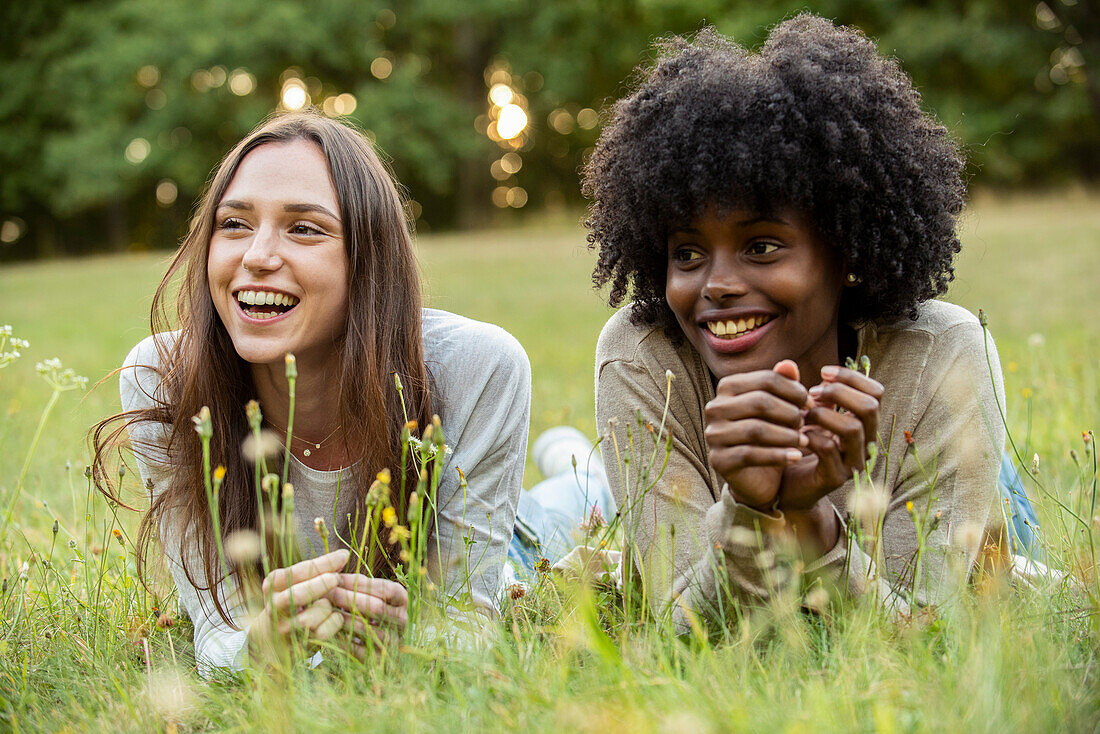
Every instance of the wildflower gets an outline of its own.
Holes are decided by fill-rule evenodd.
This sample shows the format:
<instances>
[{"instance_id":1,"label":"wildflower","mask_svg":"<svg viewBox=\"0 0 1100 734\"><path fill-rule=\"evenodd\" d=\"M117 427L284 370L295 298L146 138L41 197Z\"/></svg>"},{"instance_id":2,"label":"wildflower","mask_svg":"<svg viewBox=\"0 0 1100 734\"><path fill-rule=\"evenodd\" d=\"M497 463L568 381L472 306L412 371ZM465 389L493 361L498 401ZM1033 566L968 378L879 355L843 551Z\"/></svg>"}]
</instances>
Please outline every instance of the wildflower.
<instances>
[{"instance_id":1,"label":"wildflower","mask_svg":"<svg viewBox=\"0 0 1100 734\"><path fill-rule=\"evenodd\" d=\"M371 484L367 494L366 503L368 507L373 507L389 504L389 488L388 484L384 484L380 481L376 480Z\"/></svg>"},{"instance_id":2,"label":"wildflower","mask_svg":"<svg viewBox=\"0 0 1100 734\"><path fill-rule=\"evenodd\" d=\"M675 380L675 375L670 369L666 369L665 378L666 376L666 382L670 383Z\"/></svg>"},{"instance_id":3,"label":"wildflower","mask_svg":"<svg viewBox=\"0 0 1100 734\"><path fill-rule=\"evenodd\" d=\"M1092 435L1091 431L1083 430L1082 433L1082 438L1083 442L1087 445L1091 443Z\"/></svg>"},{"instance_id":4,"label":"wildflower","mask_svg":"<svg viewBox=\"0 0 1100 734\"><path fill-rule=\"evenodd\" d=\"M586 537L592 535L607 524L601 510L598 506L593 506L586 520L580 525L580 529Z\"/></svg>"},{"instance_id":5,"label":"wildflower","mask_svg":"<svg viewBox=\"0 0 1100 734\"><path fill-rule=\"evenodd\" d=\"M868 489L861 489L852 496L851 506L852 514L858 521L870 524L876 524L887 510L888 500L886 494L877 488L872 487Z\"/></svg>"},{"instance_id":6,"label":"wildflower","mask_svg":"<svg viewBox=\"0 0 1100 734\"><path fill-rule=\"evenodd\" d=\"M248 463L253 463L259 459L272 460L282 451L283 445L276 433L270 430L262 429L258 433L254 432L247 435L241 445L242 454Z\"/></svg>"},{"instance_id":7,"label":"wildflower","mask_svg":"<svg viewBox=\"0 0 1100 734\"><path fill-rule=\"evenodd\" d=\"M456 467L456 471L459 473L460 486L464 488L467 486L466 478L464 473L460 467Z\"/></svg>"},{"instance_id":8,"label":"wildflower","mask_svg":"<svg viewBox=\"0 0 1100 734\"><path fill-rule=\"evenodd\" d=\"M92 474L92 469L90 465L86 465L84 472L85 479L86 478L91 478Z\"/></svg>"},{"instance_id":9,"label":"wildflower","mask_svg":"<svg viewBox=\"0 0 1100 734\"><path fill-rule=\"evenodd\" d=\"M1028 342L1029 346L1033 348L1040 348L1044 345L1045 341L1044 336L1040 333L1034 333L1029 337Z\"/></svg>"},{"instance_id":10,"label":"wildflower","mask_svg":"<svg viewBox=\"0 0 1100 734\"><path fill-rule=\"evenodd\" d=\"M113 535L118 542L120 546L124 546L124 542L123 538L122 533L119 528L114 528L112 532Z\"/></svg>"},{"instance_id":11,"label":"wildflower","mask_svg":"<svg viewBox=\"0 0 1100 734\"><path fill-rule=\"evenodd\" d=\"M979 309L978 316L980 324L983 328L987 327L988 323L988 319L983 309Z\"/></svg>"},{"instance_id":12,"label":"wildflower","mask_svg":"<svg viewBox=\"0 0 1100 734\"><path fill-rule=\"evenodd\" d=\"M1018 363L1014 361L1010 361L1007 365L1008 371L1013 373L1018 371L1019 367Z\"/></svg>"},{"instance_id":13,"label":"wildflower","mask_svg":"<svg viewBox=\"0 0 1100 734\"><path fill-rule=\"evenodd\" d=\"M246 416L250 426L253 431L259 430L262 422L262 412L257 401L253 399L248 401L246 405Z\"/></svg>"},{"instance_id":14,"label":"wildflower","mask_svg":"<svg viewBox=\"0 0 1100 734\"><path fill-rule=\"evenodd\" d=\"M551 569L550 561L546 558L541 558L535 565L535 571L542 574L546 574L550 573Z\"/></svg>"},{"instance_id":15,"label":"wildflower","mask_svg":"<svg viewBox=\"0 0 1100 734\"><path fill-rule=\"evenodd\" d=\"M320 538L325 539L327 538L327 530L325 522L322 517L314 517L314 527L315 531Z\"/></svg>"},{"instance_id":16,"label":"wildflower","mask_svg":"<svg viewBox=\"0 0 1100 734\"><path fill-rule=\"evenodd\" d=\"M285 375L288 380L292 380L296 379L298 375L296 365L296 359L294 355L288 352L285 356Z\"/></svg>"},{"instance_id":17,"label":"wildflower","mask_svg":"<svg viewBox=\"0 0 1100 734\"><path fill-rule=\"evenodd\" d=\"M911 500L906 502L906 510L911 516L914 515L914 505Z\"/></svg>"},{"instance_id":18,"label":"wildflower","mask_svg":"<svg viewBox=\"0 0 1100 734\"><path fill-rule=\"evenodd\" d=\"M55 519L52 528L52 532L55 537L58 533L59 531L59 523L57 519Z\"/></svg>"},{"instance_id":19,"label":"wildflower","mask_svg":"<svg viewBox=\"0 0 1100 734\"><path fill-rule=\"evenodd\" d=\"M266 492L270 494L276 491L280 479L278 475L273 473L268 473L261 479L261 488Z\"/></svg>"},{"instance_id":20,"label":"wildflower","mask_svg":"<svg viewBox=\"0 0 1100 734\"><path fill-rule=\"evenodd\" d=\"M227 471L225 466L220 465L215 468L213 472L213 480L219 483L223 481Z\"/></svg>"},{"instance_id":21,"label":"wildflower","mask_svg":"<svg viewBox=\"0 0 1100 734\"><path fill-rule=\"evenodd\" d=\"M411 533L407 527L400 525L396 525L392 527L389 538L389 542L394 545L408 541L411 537Z\"/></svg>"},{"instance_id":22,"label":"wildflower","mask_svg":"<svg viewBox=\"0 0 1100 734\"><path fill-rule=\"evenodd\" d=\"M382 520L387 527L393 527L396 523L396 512L392 506L386 506L382 512Z\"/></svg>"},{"instance_id":23,"label":"wildflower","mask_svg":"<svg viewBox=\"0 0 1100 734\"><path fill-rule=\"evenodd\" d=\"M283 500L286 501L288 500L293 501L294 493L293 485L288 482L283 486L282 495Z\"/></svg>"},{"instance_id":24,"label":"wildflower","mask_svg":"<svg viewBox=\"0 0 1100 734\"><path fill-rule=\"evenodd\" d=\"M1032 389L1028 387L1021 388L1021 395L1025 400L1030 399L1033 395Z\"/></svg>"},{"instance_id":25,"label":"wildflower","mask_svg":"<svg viewBox=\"0 0 1100 734\"><path fill-rule=\"evenodd\" d=\"M196 415L192 417L196 432L199 434L200 439L205 440L209 440L213 435L212 421L210 411L208 407L204 405Z\"/></svg>"},{"instance_id":26,"label":"wildflower","mask_svg":"<svg viewBox=\"0 0 1100 734\"><path fill-rule=\"evenodd\" d=\"M415 519L419 519L420 504L418 492L413 491L409 498L407 514L407 519L411 524Z\"/></svg>"},{"instance_id":27,"label":"wildflower","mask_svg":"<svg viewBox=\"0 0 1100 734\"><path fill-rule=\"evenodd\" d=\"M377 473L376 477L378 481L385 485L389 485L391 481L391 474L388 468L384 468Z\"/></svg>"},{"instance_id":28,"label":"wildflower","mask_svg":"<svg viewBox=\"0 0 1100 734\"><path fill-rule=\"evenodd\" d=\"M402 563L408 563L412 557L407 550L403 549L399 553L399 558Z\"/></svg>"},{"instance_id":29,"label":"wildflower","mask_svg":"<svg viewBox=\"0 0 1100 734\"><path fill-rule=\"evenodd\" d=\"M415 420L408 420L405 424L403 429L411 433L418 430L418 422Z\"/></svg>"},{"instance_id":30,"label":"wildflower","mask_svg":"<svg viewBox=\"0 0 1100 734\"><path fill-rule=\"evenodd\" d=\"M909 445L914 445L914 439L911 431L906 430L904 433L904 438L905 442Z\"/></svg>"},{"instance_id":31,"label":"wildflower","mask_svg":"<svg viewBox=\"0 0 1100 734\"><path fill-rule=\"evenodd\" d=\"M1040 465L1040 461L1038 453L1035 453L1033 456L1031 468L1031 473L1036 475L1039 473Z\"/></svg>"},{"instance_id":32,"label":"wildflower","mask_svg":"<svg viewBox=\"0 0 1100 734\"><path fill-rule=\"evenodd\" d=\"M430 425L425 428L425 429L422 435L422 442L426 443L431 441L434 433L434 426Z\"/></svg>"},{"instance_id":33,"label":"wildflower","mask_svg":"<svg viewBox=\"0 0 1100 734\"><path fill-rule=\"evenodd\" d=\"M525 585L519 582L511 584L508 588L508 592L510 599L514 601L520 599L526 595L527 590Z\"/></svg>"},{"instance_id":34,"label":"wildflower","mask_svg":"<svg viewBox=\"0 0 1100 734\"><path fill-rule=\"evenodd\" d=\"M868 376L871 368L871 363L868 355L862 355L860 358L860 367L866 376Z\"/></svg>"},{"instance_id":35,"label":"wildflower","mask_svg":"<svg viewBox=\"0 0 1100 734\"><path fill-rule=\"evenodd\" d=\"M261 540L259 534L250 529L243 529L232 532L226 539L224 547L226 555L230 561L240 566L246 566L255 562L261 556Z\"/></svg>"},{"instance_id":36,"label":"wildflower","mask_svg":"<svg viewBox=\"0 0 1100 734\"><path fill-rule=\"evenodd\" d=\"M156 626L161 629L167 629L172 627L175 623L174 617L166 612L157 616L156 621Z\"/></svg>"}]
</instances>

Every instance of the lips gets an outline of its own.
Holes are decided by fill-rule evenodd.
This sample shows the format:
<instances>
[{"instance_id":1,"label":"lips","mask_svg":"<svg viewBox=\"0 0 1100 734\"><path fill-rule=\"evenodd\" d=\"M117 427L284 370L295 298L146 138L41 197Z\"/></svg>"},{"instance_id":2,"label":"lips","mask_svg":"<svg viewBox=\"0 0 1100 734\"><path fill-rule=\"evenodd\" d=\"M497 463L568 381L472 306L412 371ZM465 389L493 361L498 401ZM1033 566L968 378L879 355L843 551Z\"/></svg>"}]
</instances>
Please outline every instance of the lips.
<instances>
[{"instance_id":1,"label":"lips","mask_svg":"<svg viewBox=\"0 0 1100 734\"><path fill-rule=\"evenodd\" d=\"M284 316L296 307L300 301L298 297L285 292L269 289L245 288L235 292L236 301L242 313L251 320L262 321Z\"/></svg>"},{"instance_id":2,"label":"lips","mask_svg":"<svg viewBox=\"0 0 1100 734\"><path fill-rule=\"evenodd\" d=\"M755 346L772 327L774 316L768 314L756 313L750 314L727 316L719 318L710 318L700 321L699 327L707 344L713 351L723 354L733 354L745 351Z\"/></svg>"}]
</instances>

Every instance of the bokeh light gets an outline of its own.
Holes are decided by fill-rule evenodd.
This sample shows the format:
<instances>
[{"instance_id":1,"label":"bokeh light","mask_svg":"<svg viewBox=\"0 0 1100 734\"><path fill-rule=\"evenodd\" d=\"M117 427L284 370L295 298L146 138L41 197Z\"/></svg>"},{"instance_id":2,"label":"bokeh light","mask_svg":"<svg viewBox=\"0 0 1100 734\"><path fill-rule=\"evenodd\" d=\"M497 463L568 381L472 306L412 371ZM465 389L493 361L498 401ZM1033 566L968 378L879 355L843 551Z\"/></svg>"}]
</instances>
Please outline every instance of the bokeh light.
<instances>
[{"instance_id":1,"label":"bokeh light","mask_svg":"<svg viewBox=\"0 0 1100 734\"><path fill-rule=\"evenodd\" d=\"M528 123L528 118L526 113L522 108L515 104L507 104L502 107L498 118L496 122L496 132L503 140L511 140L520 134L526 127Z\"/></svg>"},{"instance_id":2,"label":"bokeh light","mask_svg":"<svg viewBox=\"0 0 1100 734\"><path fill-rule=\"evenodd\" d=\"M245 96L253 92L256 86L256 80L254 76L246 70L242 68L237 68L229 75L228 84L230 90L234 95L241 96Z\"/></svg>"},{"instance_id":3,"label":"bokeh light","mask_svg":"<svg viewBox=\"0 0 1100 734\"><path fill-rule=\"evenodd\" d=\"M167 96L165 92L158 88L153 88L148 91L145 96L145 102L148 107L153 110L159 110L164 108L167 102Z\"/></svg>"},{"instance_id":4,"label":"bokeh light","mask_svg":"<svg viewBox=\"0 0 1100 734\"><path fill-rule=\"evenodd\" d=\"M594 110L590 108L584 108L577 113L576 120L578 125L584 129L592 129L597 125L599 120L598 113Z\"/></svg>"},{"instance_id":5,"label":"bokeh light","mask_svg":"<svg viewBox=\"0 0 1100 734\"><path fill-rule=\"evenodd\" d=\"M525 189L518 187L511 187L506 194L506 203L513 208L521 208L527 204L528 200L528 195Z\"/></svg>"},{"instance_id":6,"label":"bokeh light","mask_svg":"<svg viewBox=\"0 0 1100 734\"><path fill-rule=\"evenodd\" d=\"M156 198L159 204L164 207L168 207L175 203L178 197L178 188L174 181L167 179L163 179L157 184L155 192Z\"/></svg>"},{"instance_id":7,"label":"bokeh light","mask_svg":"<svg viewBox=\"0 0 1100 734\"><path fill-rule=\"evenodd\" d=\"M153 65L145 65L139 69L136 75L137 80L140 85L147 88L151 88L158 83L160 76L159 69Z\"/></svg>"},{"instance_id":8,"label":"bokeh light","mask_svg":"<svg viewBox=\"0 0 1100 734\"><path fill-rule=\"evenodd\" d=\"M494 205L500 208L506 208L509 206L508 201L508 196L510 188L506 186L498 186L492 191L491 200Z\"/></svg>"},{"instance_id":9,"label":"bokeh light","mask_svg":"<svg viewBox=\"0 0 1100 734\"><path fill-rule=\"evenodd\" d=\"M500 164L503 171L510 175L518 172L522 167L522 159L516 152L507 152L500 160Z\"/></svg>"},{"instance_id":10,"label":"bokeh light","mask_svg":"<svg viewBox=\"0 0 1100 734\"><path fill-rule=\"evenodd\" d=\"M393 68L392 61L384 56L376 57L371 63L370 70L372 75L380 80L386 79L391 75Z\"/></svg>"},{"instance_id":11,"label":"bokeh light","mask_svg":"<svg viewBox=\"0 0 1100 734\"><path fill-rule=\"evenodd\" d=\"M560 134L567 135L574 131L575 125L573 117L567 109L559 108L552 111L548 116L547 120L550 127Z\"/></svg>"},{"instance_id":12,"label":"bokeh light","mask_svg":"<svg viewBox=\"0 0 1100 734\"><path fill-rule=\"evenodd\" d=\"M283 106L289 110L300 110L306 106L309 102L309 95L305 86L301 79L292 77L284 83L281 95L281 101Z\"/></svg>"},{"instance_id":13,"label":"bokeh light","mask_svg":"<svg viewBox=\"0 0 1100 734\"><path fill-rule=\"evenodd\" d=\"M496 84L491 87L489 94L490 101L496 106L503 107L513 102L515 95L511 87L506 84Z\"/></svg>"},{"instance_id":14,"label":"bokeh light","mask_svg":"<svg viewBox=\"0 0 1100 734\"><path fill-rule=\"evenodd\" d=\"M151 145L145 138L139 137L130 141L125 150L125 157L128 162L135 165L139 164L146 159L151 151Z\"/></svg>"},{"instance_id":15,"label":"bokeh light","mask_svg":"<svg viewBox=\"0 0 1100 734\"><path fill-rule=\"evenodd\" d=\"M16 241L22 237L26 230L25 221L17 217L13 217L4 220L0 227L0 241L4 244L10 244Z\"/></svg>"}]
</instances>

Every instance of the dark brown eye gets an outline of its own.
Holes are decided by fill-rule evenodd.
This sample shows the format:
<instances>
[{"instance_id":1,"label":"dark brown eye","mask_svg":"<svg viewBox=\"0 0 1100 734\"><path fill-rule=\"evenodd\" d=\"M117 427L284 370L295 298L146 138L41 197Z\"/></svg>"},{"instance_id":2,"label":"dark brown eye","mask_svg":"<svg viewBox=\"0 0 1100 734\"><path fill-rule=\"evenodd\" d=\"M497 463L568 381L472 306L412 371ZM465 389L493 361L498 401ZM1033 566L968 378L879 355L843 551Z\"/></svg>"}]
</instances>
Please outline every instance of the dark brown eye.
<instances>
[{"instance_id":1,"label":"dark brown eye","mask_svg":"<svg viewBox=\"0 0 1100 734\"><path fill-rule=\"evenodd\" d=\"M750 244L748 250L751 255L765 255L770 254L778 250L779 246L774 243L766 241L757 241Z\"/></svg>"}]
</instances>

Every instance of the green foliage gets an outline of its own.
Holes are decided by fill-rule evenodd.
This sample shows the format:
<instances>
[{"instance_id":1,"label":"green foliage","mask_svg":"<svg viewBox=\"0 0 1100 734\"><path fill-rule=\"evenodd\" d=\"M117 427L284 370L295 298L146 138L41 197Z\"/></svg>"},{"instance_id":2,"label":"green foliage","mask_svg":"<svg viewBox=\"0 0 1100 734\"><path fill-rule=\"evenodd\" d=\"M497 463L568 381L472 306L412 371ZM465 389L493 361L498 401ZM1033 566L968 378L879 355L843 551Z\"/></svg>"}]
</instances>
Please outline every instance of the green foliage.
<instances>
[{"instance_id":1,"label":"green foliage","mask_svg":"<svg viewBox=\"0 0 1100 734\"><path fill-rule=\"evenodd\" d=\"M488 113L488 80L493 70L505 70L511 87L524 96L530 121L520 151L522 166L503 185L525 189L531 210L580 202L576 172L599 132L593 116L577 125L581 110L599 110L622 94L633 67L652 57L653 38L693 32L708 22L745 44L757 45L777 21L804 8L864 29L914 77L929 106L965 144L978 182L1029 185L1100 172L1100 86L1086 61L1097 57L1096 2L922 2L846 0L740 2L629 0L522 3L509 0L420 0L389 9L385 0L234 0L104 0L7 3L0 19L5 78L0 95L0 219L8 218L22 238L0 246L0 260L111 247L170 247L182 233L189 209L214 164L232 144L275 108L287 73L304 79L315 105L332 96L352 93L358 102L351 118L374 135L415 204L421 227L483 224L492 217L490 164L510 148L488 139L478 118ZM237 69L252 75L252 89L238 96L228 81ZM159 206L154 191L162 180L176 186L176 198ZM126 150L137 139L147 141L147 153L128 162ZM556 130L549 117L557 109L569 113ZM371 73L376 59L389 63L389 74Z\"/></svg>"}]
</instances>

